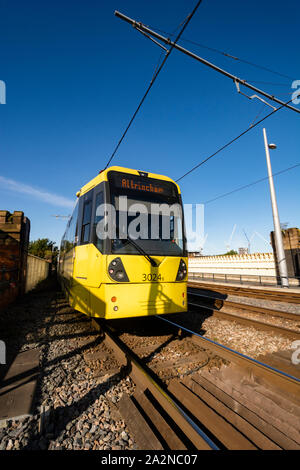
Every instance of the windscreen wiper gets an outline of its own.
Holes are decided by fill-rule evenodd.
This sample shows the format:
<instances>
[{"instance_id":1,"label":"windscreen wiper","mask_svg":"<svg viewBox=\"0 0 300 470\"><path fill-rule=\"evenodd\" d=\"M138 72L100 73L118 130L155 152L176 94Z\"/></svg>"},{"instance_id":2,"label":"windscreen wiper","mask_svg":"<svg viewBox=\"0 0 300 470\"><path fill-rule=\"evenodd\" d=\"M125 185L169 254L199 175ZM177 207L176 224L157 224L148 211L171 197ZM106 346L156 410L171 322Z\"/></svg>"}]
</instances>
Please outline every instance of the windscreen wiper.
<instances>
[{"instance_id":1,"label":"windscreen wiper","mask_svg":"<svg viewBox=\"0 0 300 470\"><path fill-rule=\"evenodd\" d=\"M157 265L154 259L149 255L134 241L130 238L128 234L126 240L130 242L137 250L140 253L148 260L153 267L157 267Z\"/></svg>"}]
</instances>

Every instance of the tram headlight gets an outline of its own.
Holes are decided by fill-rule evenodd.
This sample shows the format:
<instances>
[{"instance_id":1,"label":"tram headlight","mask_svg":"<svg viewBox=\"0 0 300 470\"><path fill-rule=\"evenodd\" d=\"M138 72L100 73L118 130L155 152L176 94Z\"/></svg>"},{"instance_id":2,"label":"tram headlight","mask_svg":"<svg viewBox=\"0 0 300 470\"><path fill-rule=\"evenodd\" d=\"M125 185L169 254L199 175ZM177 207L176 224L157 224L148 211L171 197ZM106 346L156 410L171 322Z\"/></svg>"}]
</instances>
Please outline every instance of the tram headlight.
<instances>
[{"instance_id":1,"label":"tram headlight","mask_svg":"<svg viewBox=\"0 0 300 470\"><path fill-rule=\"evenodd\" d=\"M187 269L186 264L181 258L177 274L176 281L183 281L186 277L187 273Z\"/></svg>"},{"instance_id":2,"label":"tram headlight","mask_svg":"<svg viewBox=\"0 0 300 470\"><path fill-rule=\"evenodd\" d=\"M124 272L122 271L117 271L115 275L118 280L123 280L124 278Z\"/></svg>"},{"instance_id":3,"label":"tram headlight","mask_svg":"<svg viewBox=\"0 0 300 470\"><path fill-rule=\"evenodd\" d=\"M120 282L129 282L129 279L127 275L121 259L120 257L113 259L110 263L108 267L108 273L111 278L115 281Z\"/></svg>"}]
</instances>

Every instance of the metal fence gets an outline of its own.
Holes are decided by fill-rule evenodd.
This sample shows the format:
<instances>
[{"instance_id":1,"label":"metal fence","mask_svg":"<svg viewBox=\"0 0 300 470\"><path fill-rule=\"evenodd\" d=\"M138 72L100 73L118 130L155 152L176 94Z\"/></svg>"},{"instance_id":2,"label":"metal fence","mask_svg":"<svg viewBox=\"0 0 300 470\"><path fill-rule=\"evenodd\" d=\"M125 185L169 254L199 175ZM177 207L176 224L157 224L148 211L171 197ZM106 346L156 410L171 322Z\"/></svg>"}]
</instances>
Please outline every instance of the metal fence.
<instances>
[{"instance_id":1,"label":"metal fence","mask_svg":"<svg viewBox=\"0 0 300 470\"><path fill-rule=\"evenodd\" d=\"M219 282L231 283L238 284L246 284L266 286L272 286L281 285L279 277L273 276L252 275L244 274L246 275L238 274L232 274L210 273L201 273L189 272L188 277L189 280L197 280ZM300 286L300 277L289 278L289 285L294 287Z\"/></svg>"},{"instance_id":2,"label":"metal fence","mask_svg":"<svg viewBox=\"0 0 300 470\"><path fill-rule=\"evenodd\" d=\"M23 280L21 276L21 270L20 266L16 267L9 267L6 265L0 265L0 309L4 308L15 300L17 296L23 293L25 288L25 292L28 292L34 288L41 281L47 278L49 274L49 270L51 263L47 260L34 256L28 253L27 258L26 279Z\"/></svg>"},{"instance_id":3,"label":"metal fence","mask_svg":"<svg viewBox=\"0 0 300 470\"><path fill-rule=\"evenodd\" d=\"M32 290L40 281L44 280L48 277L49 273L49 267L51 263L47 260L42 258L37 257L28 253L27 258L27 270L26 279L25 292Z\"/></svg>"}]
</instances>

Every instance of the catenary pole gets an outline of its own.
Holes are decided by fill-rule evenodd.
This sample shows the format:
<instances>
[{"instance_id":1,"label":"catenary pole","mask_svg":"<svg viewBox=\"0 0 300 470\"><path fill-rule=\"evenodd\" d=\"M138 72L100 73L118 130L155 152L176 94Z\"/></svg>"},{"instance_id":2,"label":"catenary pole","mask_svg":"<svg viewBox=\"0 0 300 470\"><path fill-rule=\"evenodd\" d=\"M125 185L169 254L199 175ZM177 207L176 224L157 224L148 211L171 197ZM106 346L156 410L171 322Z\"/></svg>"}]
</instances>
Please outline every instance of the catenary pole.
<instances>
[{"instance_id":1,"label":"catenary pole","mask_svg":"<svg viewBox=\"0 0 300 470\"><path fill-rule=\"evenodd\" d=\"M283 243L278 210L274 185L271 166L269 150L270 146L269 146L266 133L266 129L263 127L263 133L267 164L269 181L271 200L273 216L274 228L274 234L276 250L280 278L282 287L289 287L288 273Z\"/></svg>"}]
</instances>

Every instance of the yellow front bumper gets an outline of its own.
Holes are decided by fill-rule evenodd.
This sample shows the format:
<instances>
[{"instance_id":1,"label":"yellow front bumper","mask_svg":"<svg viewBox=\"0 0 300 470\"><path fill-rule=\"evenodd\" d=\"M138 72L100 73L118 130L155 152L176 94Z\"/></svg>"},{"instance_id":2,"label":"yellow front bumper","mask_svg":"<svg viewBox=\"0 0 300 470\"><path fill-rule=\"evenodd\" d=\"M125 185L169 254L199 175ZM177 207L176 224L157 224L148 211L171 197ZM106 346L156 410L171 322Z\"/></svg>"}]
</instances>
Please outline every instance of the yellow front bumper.
<instances>
[{"instance_id":1,"label":"yellow front bumper","mask_svg":"<svg viewBox=\"0 0 300 470\"><path fill-rule=\"evenodd\" d=\"M181 312L187 311L187 293L186 282L176 282L171 283L162 283L110 284L101 284L100 288L90 288L91 302L91 312L92 316L108 318L108 319L133 317Z\"/></svg>"}]
</instances>

